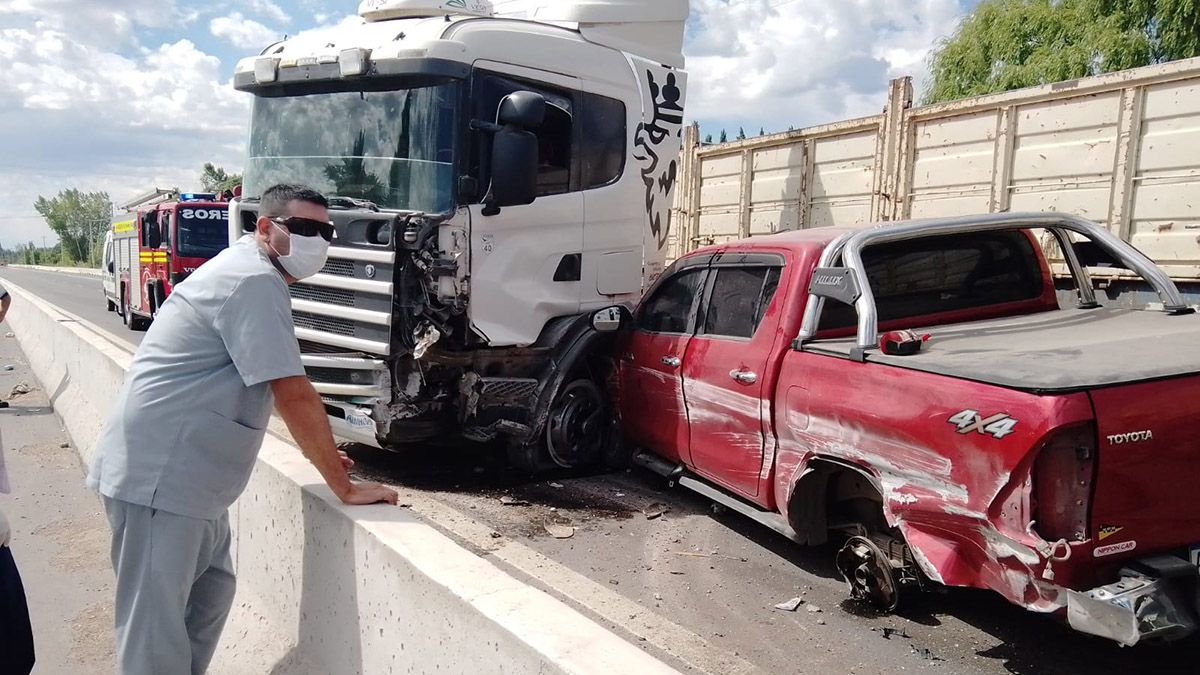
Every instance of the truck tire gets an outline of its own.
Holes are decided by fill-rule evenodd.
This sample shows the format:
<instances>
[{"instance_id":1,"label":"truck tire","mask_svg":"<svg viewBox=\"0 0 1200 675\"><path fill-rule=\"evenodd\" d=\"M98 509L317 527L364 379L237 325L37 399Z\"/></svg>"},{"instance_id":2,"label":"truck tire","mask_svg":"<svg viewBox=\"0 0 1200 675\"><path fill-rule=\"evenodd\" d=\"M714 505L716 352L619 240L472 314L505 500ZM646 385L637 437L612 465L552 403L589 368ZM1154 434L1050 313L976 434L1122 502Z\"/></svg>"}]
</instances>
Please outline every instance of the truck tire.
<instances>
[{"instance_id":1,"label":"truck tire","mask_svg":"<svg viewBox=\"0 0 1200 675\"><path fill-rule=\"evenodd\" d=\"M532 440L511 445L508 451L509 461L519 469L533 473L557 469L575 469L593 466L605 459L606 450L613 436L612 418L607 399L600 387L591 379L582 378L569 381L559 392L552 403L543 428Z\"/></svg>"}]
</instances>

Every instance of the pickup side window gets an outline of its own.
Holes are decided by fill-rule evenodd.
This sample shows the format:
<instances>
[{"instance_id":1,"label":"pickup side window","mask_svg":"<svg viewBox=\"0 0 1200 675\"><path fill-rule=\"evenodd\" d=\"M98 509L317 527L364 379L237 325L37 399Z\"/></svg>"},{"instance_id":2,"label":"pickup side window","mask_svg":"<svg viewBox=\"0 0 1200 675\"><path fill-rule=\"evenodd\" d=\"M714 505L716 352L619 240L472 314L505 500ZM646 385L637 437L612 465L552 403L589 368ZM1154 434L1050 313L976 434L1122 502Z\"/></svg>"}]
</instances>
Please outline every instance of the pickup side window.
<instances>
[{"instance_id":1,"label":"pickup side window","mask_svg":"<svg viewBox=\"0 0 1200 675\"><path fill-rule=\"evenodd\" d=\"M702 335L738 338L752 338L774 295L779 281L780 267L725 267L718 269L704 317Z\"/></svg>"},{"instance_id":2,"label":"pickup side window","mask_svg":"<svg viewBox=\"0 0 1200 675\"><path fill-rule=\"evenodd\" d=\"M1024 231L930 237L869 247L863 250L863 261L876 302L880 322L1036 299L1043 293L1044 285L1039 254ZM831 301L826 303L819 326L820 330L844 328L856 325L857 317L853 306Z\"/></svg>"},{"instance_id":3,"label":"pickup side window","mask_svg":"<svg viewBox=\"0 0 1200 675\"><path fill-rule=\"evenodd\" d=\"M684 271L664 281L642 305L636 318L636 328L647 332L660 333L685 334L691 332L692 319L698 304L704 269L693 269Z\"/></svg>"}]
</instances>

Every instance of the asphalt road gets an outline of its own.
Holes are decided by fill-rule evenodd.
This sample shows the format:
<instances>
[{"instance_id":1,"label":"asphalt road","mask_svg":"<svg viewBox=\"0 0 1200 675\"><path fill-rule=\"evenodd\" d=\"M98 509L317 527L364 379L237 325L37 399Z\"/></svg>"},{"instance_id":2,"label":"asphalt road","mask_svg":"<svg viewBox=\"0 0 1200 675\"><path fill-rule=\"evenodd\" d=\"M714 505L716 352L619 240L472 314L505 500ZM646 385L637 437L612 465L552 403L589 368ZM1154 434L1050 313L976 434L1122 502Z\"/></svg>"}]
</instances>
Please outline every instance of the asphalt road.
<instances>
[{"instance_id":1,"label":"asphalt road","mask_svg":"<svg viewBox=\"0 0 1200 675\"><path fill-rule=\"evenodd\" d=\"M989 592L955 589L906 596L898 614L882 617L847 600L845 588L833 565L833 547L801 548L733 513L714 513L708 501L683 489L669 489L662 480L641 470L593 476L562 475L533 478L506 470L498 453L482 446L421 447L397 455L359 446L352 449L360 475L397 485L408 507L466 545L589 612L650 650L686 667L720 673L743 671L846 673L943 672L956 673L1065 673L1194 672L1200 656L1200 640L1128 649L1074 633L1057 620L1023 611ZM96 279L5 268L0 275L131 343L141 336L124 328L116 314L106 312ZM795 613L778 610L772 606L797 596L806 600ZM557 524L575 528L569 539L554 538Z\"/></svg>"}]
</instances>

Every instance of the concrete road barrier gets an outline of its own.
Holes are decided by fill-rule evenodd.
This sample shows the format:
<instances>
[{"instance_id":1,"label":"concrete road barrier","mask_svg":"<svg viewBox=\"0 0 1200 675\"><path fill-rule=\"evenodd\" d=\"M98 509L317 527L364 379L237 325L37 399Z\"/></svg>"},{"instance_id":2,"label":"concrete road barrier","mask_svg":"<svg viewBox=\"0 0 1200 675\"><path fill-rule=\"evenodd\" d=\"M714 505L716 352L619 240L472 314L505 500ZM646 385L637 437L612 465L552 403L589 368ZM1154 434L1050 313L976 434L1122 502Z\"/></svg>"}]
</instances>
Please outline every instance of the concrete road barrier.
<instances>
[{"instance_id":1,"label":"concrete road barrier","mask_svg":"<svg viewBox=\"0 0 1200 675\"><path fill-rule=\"evenodd\" d=\"M676 671L565 603L528 584L458 544L402 508L385 506L345 507L332 494L298 449L268 434L246 492L231 510L239 591L212 673L405 673L410 672L654 674ZM98 328L39 299L15 284L5 284L18 300L7 319L86 463L132 357Z\"/></svg>"},{"instance_id":2,"label":"concrete road barrier","mask_svg":"<svg viewBox=\"0 0 1200 675\"><path fill-rule=\"evenodd\" d=\"M11 267L19 269L28 269L89 276L98 278L102 277L102 271L97 268L67 267L61 267L37 265L11 264Z\"/></svg>"}]
</instances>

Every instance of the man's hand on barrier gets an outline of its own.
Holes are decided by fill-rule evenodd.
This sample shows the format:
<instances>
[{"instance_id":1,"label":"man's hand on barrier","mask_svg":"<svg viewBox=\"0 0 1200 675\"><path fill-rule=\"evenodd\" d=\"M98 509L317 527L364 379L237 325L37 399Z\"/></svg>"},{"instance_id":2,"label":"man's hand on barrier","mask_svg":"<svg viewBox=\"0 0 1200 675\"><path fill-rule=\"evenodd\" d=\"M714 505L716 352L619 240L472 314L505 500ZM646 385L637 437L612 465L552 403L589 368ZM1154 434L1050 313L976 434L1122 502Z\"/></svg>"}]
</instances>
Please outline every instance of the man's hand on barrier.
<instances>
[{"instance_id":1,"label":"man's hand on barrier","mask_svg":"<svg viewBox=\"0 0 1200 675\"><path fill-rule=\"evenodd\" d=\"M338 455L343 467L347 470L351 469L355 464L354 460L349 457L345 451L338 450Z\"/></svg>"},{"instance_id":2,"label":"man's hand on barrier","mask_svg":"<svg viewBox=\"0 0 1200 675\"><path fill-rule=\"evenodd\" d=\"M363 505L379 503L397 504L398 495L395 490L374 482L362 482L360 483L351 483L350 489L346 493L338 496L344 503L350 505Z\"/></svg>"}]
</instances>

